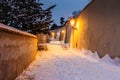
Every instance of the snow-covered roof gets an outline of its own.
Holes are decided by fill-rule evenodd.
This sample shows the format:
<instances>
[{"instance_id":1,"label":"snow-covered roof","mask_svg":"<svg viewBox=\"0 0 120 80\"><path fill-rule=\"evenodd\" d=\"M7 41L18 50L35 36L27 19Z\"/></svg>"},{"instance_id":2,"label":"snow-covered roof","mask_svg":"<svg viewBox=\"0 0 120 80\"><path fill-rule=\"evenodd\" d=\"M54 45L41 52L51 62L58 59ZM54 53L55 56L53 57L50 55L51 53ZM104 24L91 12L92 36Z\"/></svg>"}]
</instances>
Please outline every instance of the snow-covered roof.
<instances>
[{"instance_id":1,"label":"snow-covered roof","mask_svg":"<svg viewBox=\"0 0 120 80\"><path fill-rule=\"evenodd\" d=\"M1 22L0 25L0 32L1 30L4 31L16 34L27 36L31 37L36 38L36 36L23 31L17 29L3 24Z\"/></svg>"}]
</instances>

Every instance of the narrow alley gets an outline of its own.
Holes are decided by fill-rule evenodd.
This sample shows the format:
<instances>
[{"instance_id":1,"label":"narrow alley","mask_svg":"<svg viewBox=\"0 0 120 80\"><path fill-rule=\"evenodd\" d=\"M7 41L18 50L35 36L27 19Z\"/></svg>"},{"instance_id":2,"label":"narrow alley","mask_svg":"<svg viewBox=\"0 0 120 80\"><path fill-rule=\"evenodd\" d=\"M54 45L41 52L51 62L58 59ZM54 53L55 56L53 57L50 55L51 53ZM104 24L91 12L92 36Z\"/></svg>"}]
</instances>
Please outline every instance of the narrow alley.
<instances>
[{"instance_id":1,"label":"narrow alley","mask_svg":"<svg viewBox=\"0 0 120 80\"><path fill-rule=\"evenodd\" d=\"M120 80L120 0L0 0L0 80Z\"/></svg>"},{"instance_id":2,"label":"narrow alley","mask_svg":"<svg viewBox=\"0 0 120 80\"><path fill-rule=\"evenodd\" d=\"M80 51L81 50L72 49L68 49L64 47L64 45L59 42L51 42L51 43L46 45L48 45L48 51L39 51L36 57L36 60L31 63L29 67L25 70L24 70L22 74L21 74L15 79L18 80L120 80L120 65L115 62L115 60L110 59L107 55L101 59L99 58L96 52L94 54L90 51L83 49ZM116 60L117 62L117 59Z\"/></svg>"}]
</instances>

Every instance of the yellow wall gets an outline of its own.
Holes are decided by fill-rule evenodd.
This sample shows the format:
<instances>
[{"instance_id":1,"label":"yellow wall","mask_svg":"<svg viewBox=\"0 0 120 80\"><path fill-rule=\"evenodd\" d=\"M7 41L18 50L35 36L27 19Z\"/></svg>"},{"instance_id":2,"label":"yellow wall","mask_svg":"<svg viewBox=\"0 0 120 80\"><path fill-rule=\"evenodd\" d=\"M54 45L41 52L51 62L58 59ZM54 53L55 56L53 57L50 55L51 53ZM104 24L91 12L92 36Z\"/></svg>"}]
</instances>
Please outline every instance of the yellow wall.
<instances>
[{"instance_id":1,"label":"yellow wall","mask_svg":"<svg viewBox=\"0 0 120 80\"><path fill-rule=\"evenodd\" d=\"M116 56L120 57L120 25L120 4L119 6L120 0L94 0L88 7L84 9L82 13L75 19L77 19L76 24L78 20L79 23L80 21L79 25L80 24L77 30L73 30L75 31L71 34L71 40L70 45L71 43L72 47L76 47L76 42L77 44L77 48L81 49L84 48L89 49L93 51L97 51L98 52L100 57L103 57L106 53L110 54L111 57L116 57Z\"/></svg>"},{"instance_id":2,"label":"yellow wall","mask_svg":"<svg viewBox=\"0 0 120 80\"><path fill-rule=\"evenodd\" d=\"M76 29L72 29L72 31L70 41L71 47L76 48L82 49L83 47L86 48L87 46L86 42L87 38L86 34L87 26L87 19L85 17L87 16L86 14L84 18L83 16L79 16L79 17L75 19L76 23L74 27L76 27Z\"/></svg>"}]
</instances>

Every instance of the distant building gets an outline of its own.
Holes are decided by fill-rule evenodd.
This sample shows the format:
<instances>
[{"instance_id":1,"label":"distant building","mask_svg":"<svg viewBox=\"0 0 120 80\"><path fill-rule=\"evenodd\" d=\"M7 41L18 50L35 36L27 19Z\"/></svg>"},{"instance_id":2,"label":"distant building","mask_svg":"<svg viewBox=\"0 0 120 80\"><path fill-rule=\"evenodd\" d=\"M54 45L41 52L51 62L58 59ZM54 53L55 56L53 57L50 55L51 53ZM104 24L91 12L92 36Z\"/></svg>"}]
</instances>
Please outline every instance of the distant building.
<instances>
[{"instance_id":1,"label":"distant building","mask_svg":"<svg viewBox=\"0 0 120 80\"><path fill-rule=\"evenodd\" d=\"M65 43L68 43L70 39L69 40L70 36L70 32L69 25L68 25L66 20L65 24L64 24L61 26L59 26L53 25L51 29L51 37L49 37L53 40L61 41Z\"/></svg>"},{"instance_id":2,"label":"distant building","mask_svg":"<svg viewBox=\"0 0 120 80\"><path fill-rule=\"evenodd\" d=\"M51 30L50 34L51 32L51 37L49 37L53 40L55 40L59 41L60 35L60 33L61 29L59 28L57 29Z\"/></svg>"}]
</instances>

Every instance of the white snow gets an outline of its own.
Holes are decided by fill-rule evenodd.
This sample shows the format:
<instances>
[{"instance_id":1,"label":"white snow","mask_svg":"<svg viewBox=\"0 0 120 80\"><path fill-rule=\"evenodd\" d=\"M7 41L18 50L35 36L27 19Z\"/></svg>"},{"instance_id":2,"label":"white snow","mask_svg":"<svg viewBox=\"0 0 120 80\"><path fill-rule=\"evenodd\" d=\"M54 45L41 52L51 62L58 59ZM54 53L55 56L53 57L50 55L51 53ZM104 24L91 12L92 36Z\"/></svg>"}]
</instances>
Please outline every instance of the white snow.
<instances>
[{"instance_id":1,"label":"white snow","mask_svg":"<svg viewBox=\"0 0 120 80\"><path fill-rule=\"evenodd\" d=\"M120 80L120 59L118 58L116 58L113 60L107 55L100 59L97 54L97 52L93 53L89 50L82 49L80 52L80 50L72 49L64 49L66 48L62 46L61 47L60 42L51 42L51 44L48 44L48 51L39 51L36 57L36 60L31 63L29 67L25 70L24 70L22 74L15 79L18 80ZM56 44L58 43L59 45Z\"/></svg>"}]
</instances>

